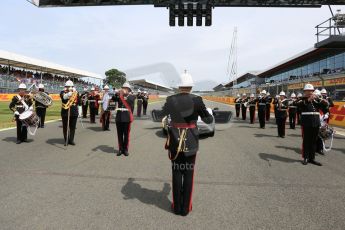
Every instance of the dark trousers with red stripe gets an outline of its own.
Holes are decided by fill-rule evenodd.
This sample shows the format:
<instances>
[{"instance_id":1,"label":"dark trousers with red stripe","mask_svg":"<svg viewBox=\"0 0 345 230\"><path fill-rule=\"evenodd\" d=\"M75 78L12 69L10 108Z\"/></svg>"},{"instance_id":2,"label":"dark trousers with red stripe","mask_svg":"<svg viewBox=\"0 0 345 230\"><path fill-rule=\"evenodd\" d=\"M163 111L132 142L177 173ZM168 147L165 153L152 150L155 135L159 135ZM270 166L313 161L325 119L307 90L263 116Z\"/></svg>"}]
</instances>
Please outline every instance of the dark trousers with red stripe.
<instances>
[{"instance_id":1,"label":"dark trousers with red stripe","mask_svg":"<svg viewBox=\"0 0 345 230\"><path fill-rule=\"evenodd\" d=\"M306 127L302 126L302 136L303 140L302 149L302 157L307 159L310 160L314 160L315 158L315 154L317 146L317 140L319 132L319 127Z\"/></svg>"},{"instance_id":2,"label":"dark trousers with red stripe","mask_svg":"<svg viewBox=\"0 0 345 230\"><path fill-rule=\"evenodd\" d=\"M270 119L270 113L271 105L270 104L266 104L266 111L265 115L266 117L266 121L269 121Z\"/></svg>"},{"instance_id":3,"label":"dark trousers with red stripe","mask_svg":"<svg viewBox=\"0 0 345 230\"><path fill-rule=\"evenodd\" d=\"M236 117L238 118L240 114L241 105L240 104L236 104L235 106L236 112Z\"/></svg>"},{"instance_id":4,"label":"dark trousers with red stripe","mask_svg":"<svg viewBox=\"0 0 345 230\"><path fill-rule=\"evenodd\" d=\"M243 105L241 105L242 119L242 120L246 120L246 117L247 107L246 107Z\"/></svg>"},{"instance_id":5,"label":"dark trousers with red stripe","mask_svg":"<svg viewBox=\"0 0 345 230\"><path fill-rule=\"evenodd\" d=\"M110 117L110 111L104 111L102 114L102 120L101 118L102 122L102 126L103 130L107 130L109 129Z\"/></svg>"},{"instance_id":6,"label":"dark trousers with red stripe","mask_svg":"<svg viewBox=\"0 0 345 230\"><path fill-rule=\"evenodd\" d=\"M255 118L255 106L251 106L249 107L250 119L250 124L254 124Z\"/></svg>"},{"instance_id":7,"label":"dark trousers with red stripe","mask_svg":"<svg viewBox=\"0 0 345 230\"><path fill-rule=\"evenodd\" d=\"M17 141L23 141L27 140L27 127L23 125L23 124L20 119L19 121L19 116L16 116L16 120L17 132Z\"/></svg>"},{"instance_id":8,"label":"dark trousers with red stripe","mask_svg":"<svg viewBox=\"0 0 345 230\"><path fill-rule=\"evenodd\" d=\"M141 99L140 101L138 98L137 103L137 116L140 117L141 117L142 107L143 103Z\"/></svg>"},{"instance_id":9,"label":"dark trousers with red stripe","mask_svg":"<svg viewBox=\"0 0 345 230\"><path fill-rule=\"evenodd\" d=\"M129 122L116 122L117 131L118 141L118 146L120 151L126 150L128 151L130 136L131 123Z\"/></svg>"},{"instance_id":10,"label":"dark trousers with red stripe","mask_svg":"<svg viewBox=\"0 0 345 230\"><path fill-rule=\"evenodd\" d=\"M285 137L285 131L286 117L277 117L276 120L278 131L278 136L281 137Z\"/></svg>"},{"instance_id":11,"label":"dark trousers with red stripe","mask_svg":"<svg viewBox=\"0 0 345 230\"><path fill-rule=\"evenodd\" d=\"M181 152L176 160L172 160L172 176L173 202L172 206L175 213L185 215L189 213L192 209L192 198L193 188L194 170L195 164L196 154L192 156L187 157Z\"/></svg>"},{"instance_id":12,"label":"dark trousers with red stripe","mask_svg":"<svg viewBox=\"0 0 345 230\"><path fill-rule=\"evenodd\" d=\"M289 111L289 121L290 129L295 129L296 121L296 112L294 111Z\"/></svg>"},{"instance_id":13,"label":"dark trousers with red stripe","mask_svg":"<svg viewBox=\"0 0 345 230\"><path fill-rule=\"evenodd\" d=\"M95 123L96 121L95 116L96 118L96 111L99 110L94 107L90 107L90 123Z\"/></svg>"},{"instance_id":14,"label":"dark trousers with red stripe","mask_svg":"<svg viewBox=\"0 0 345 230\"><path fill-rule=\"evenodd\" d=\"M266 110L264 105L259 105L258 114L259 122L260 124L260 128L264 128L265 126L265 118Z\"/></svg>"}]
</instances>

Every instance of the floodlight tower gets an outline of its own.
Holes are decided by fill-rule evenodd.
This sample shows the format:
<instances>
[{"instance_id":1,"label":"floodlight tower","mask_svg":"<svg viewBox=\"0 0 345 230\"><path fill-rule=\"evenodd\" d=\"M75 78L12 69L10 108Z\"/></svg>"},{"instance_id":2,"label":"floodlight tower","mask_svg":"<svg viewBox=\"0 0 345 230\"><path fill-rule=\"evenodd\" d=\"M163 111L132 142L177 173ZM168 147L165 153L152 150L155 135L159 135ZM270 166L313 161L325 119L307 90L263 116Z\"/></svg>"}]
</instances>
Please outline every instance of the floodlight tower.
<instances>
[{"instance_id":1,"label":"floodlight tower","mask_svg":"<svg viewBox=\"0 0 345 230\"><path fill-rule=\"evenodd\" d=\"M234 87L237 83L237 61L238 57L237 48L237 27L234 28L234 29L232 41L230 49L229 57L228 62L227 71L227 75L231 83L233 80L233 85Z\"/></svg>"}]
</instances>

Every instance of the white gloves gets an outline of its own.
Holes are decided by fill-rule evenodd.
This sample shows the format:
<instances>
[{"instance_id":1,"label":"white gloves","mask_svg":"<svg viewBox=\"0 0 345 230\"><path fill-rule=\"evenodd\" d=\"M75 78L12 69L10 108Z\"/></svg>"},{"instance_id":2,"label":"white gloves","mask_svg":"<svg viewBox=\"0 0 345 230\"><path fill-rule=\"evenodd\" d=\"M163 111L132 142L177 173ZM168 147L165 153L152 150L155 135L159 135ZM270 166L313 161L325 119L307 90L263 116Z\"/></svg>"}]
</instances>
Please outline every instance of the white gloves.
<instances>
[{"instance_id":1,"label":"white gloves","mask_svg":"<svg viewBox=\"0 0 345 230\"><path fill-rule=\"evenodd\" d=\"M33 106L30 106L29 109L31 111L33 111Z\"/></svg>"},{"instance_id":2,"label":"white gloves","mask_svg":"<svg viewBox=\"0 0 345 230\"><path fill-rule=\"evenodd\" d=\"M71 92L67 92L69 93L64 94L63 98L66 100L70 98L71 97L73 93Z\"/></svg>"},{"instance_id":3,"label":"white gloves","mask_svg":"<svg viewBox=\"0 0 345 230\"><path fill-rule=\"evenodd\" d=\"M208 111L210 115L213 115L212 109L208 108L207 107L207 111Z\"/></svg>"},{"instance_id":4,"label":"white gloves","mask_svg":"<svg viewBox=\"0 0 345 230\"><path fill-rule=\"evenodd\" d=\"M16 112L15 110L14 115L19 116L20 114L17 110Z\"/></svg>"}]
</instances>

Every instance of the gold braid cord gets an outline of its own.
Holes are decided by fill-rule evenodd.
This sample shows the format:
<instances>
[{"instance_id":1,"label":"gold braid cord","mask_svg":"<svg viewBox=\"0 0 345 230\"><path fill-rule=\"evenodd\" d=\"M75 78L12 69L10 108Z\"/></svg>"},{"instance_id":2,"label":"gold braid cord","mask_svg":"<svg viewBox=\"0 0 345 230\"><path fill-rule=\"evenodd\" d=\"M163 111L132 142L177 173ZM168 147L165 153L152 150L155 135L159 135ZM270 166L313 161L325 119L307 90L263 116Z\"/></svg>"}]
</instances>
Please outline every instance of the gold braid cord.
<instances>
[{"instance_id":1,"label":"gold braid cord","mask_svg":"<svg viewBox=\"0 0 345 230\"><path fill-rule=\"evenodd\" d=\"M71 97L69 98L68 102L64 104L63 102L62 104L62 108L64 109L68 109L72 106L76 99L78 95L78 92L76 91L74 92L73 92Z\"/></svg>"}]
</instances>

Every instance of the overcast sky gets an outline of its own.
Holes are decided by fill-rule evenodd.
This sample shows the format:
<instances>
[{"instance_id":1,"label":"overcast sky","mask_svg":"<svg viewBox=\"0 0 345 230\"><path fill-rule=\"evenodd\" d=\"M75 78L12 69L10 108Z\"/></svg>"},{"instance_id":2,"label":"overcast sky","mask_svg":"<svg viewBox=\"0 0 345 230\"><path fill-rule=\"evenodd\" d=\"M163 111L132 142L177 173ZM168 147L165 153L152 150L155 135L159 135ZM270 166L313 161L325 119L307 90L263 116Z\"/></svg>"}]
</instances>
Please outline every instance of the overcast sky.
<instances>
[{"instance_id":1,"label":"overcast sky","mask_svg":"<svg viewBox=\"0 0 345 230\"><path fill-rule=\"evenodd\" d=\"M234 26L238 26L238 72L242 73L252 70L262 70L313 46L316 41L315 35L316 31L315 26L330 17L329 7L307 9L255 8L217 8L213 10L213 27L169 27L168 20L168 10L164 8L155 8L151 6L121 6L99 7L57 8L38 8L23 0L0 0L1 17L0 42L0 49L16 53L98 73L104 75L105 71L113 67L121 70L125 70L161 62L172 63L179 73L186 69L191 73L195 81L212 80L219 82L227 82L226 70ZM340 7L333 7L334 11Z\"/></svg>"}]
</instances>

